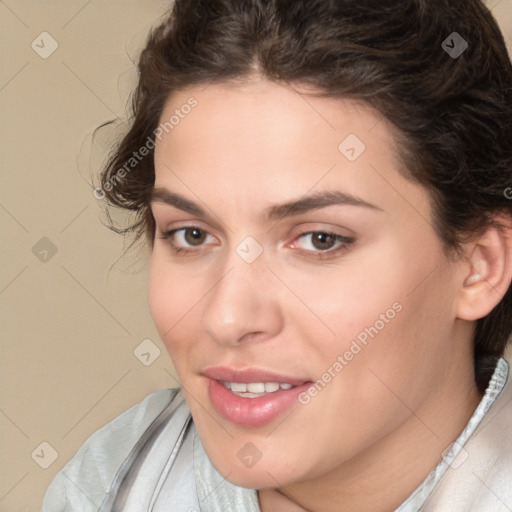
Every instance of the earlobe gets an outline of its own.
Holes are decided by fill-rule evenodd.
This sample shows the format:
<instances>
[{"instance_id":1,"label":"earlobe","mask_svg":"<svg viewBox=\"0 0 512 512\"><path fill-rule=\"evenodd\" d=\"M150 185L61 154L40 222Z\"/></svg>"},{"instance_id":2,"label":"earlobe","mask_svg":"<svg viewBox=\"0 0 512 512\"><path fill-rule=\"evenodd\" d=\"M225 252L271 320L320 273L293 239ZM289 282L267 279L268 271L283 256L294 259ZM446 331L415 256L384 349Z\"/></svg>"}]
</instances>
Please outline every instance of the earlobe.
<instances>
[{"instance_id":1,"label":"earlobe","mask_svg":"<svg viewBox=\"0 0 512 512\"><path fill-rule=\"evenodd\" d=\"M475 240L468 244L463 266L463 280L461 285L457 311L458 318L473 321L486 316L500 301L510 286L512 279L512 219L504 214L495 217L486 227L484 232Z\"/></svg>"}]
</instances>

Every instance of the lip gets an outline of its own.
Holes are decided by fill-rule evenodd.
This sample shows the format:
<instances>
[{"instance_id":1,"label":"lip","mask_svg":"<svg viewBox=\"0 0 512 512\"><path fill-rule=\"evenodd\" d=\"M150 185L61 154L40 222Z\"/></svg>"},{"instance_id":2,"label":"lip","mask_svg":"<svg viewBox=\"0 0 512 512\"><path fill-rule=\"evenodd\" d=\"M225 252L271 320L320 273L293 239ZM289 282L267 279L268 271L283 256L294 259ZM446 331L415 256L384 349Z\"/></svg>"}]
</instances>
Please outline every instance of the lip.
<instances>
[{"instance_id":1,"label":"lip","mask_svg":"<svg viewBox=\"0 0 512 512\"><path fill-rule=\"evenodd\" d=\"M209 367L204 370L203 374L210 379L231 382L245 383L246 382L266 382L289 383L296 386L310 380L306 378L299 378L291 376L287 376L279 373L263 369L255 368L250 368L236 369L227 367L217 366L215 367Z\"/></svg>"},{"instance_id":2,"label":"lip","mask_svg":"<svg viewBox=\"0 0 512 512\"><path fill-rule=\"evenodd\" d=\"M227 367L209 367L202 372L206 378L209 398L215 410L224 418L237 425L245 427L256 427L265 425L282 415L298 402L298 396L312 385L311 380L288 376L267 370L255 368L234 369ZM297 386L287 390L281 390L256 398L245 398L234 394L223 385L221 381L245 383L246 382L266 382L287 383Z\"/></svg>"}]
</instances>

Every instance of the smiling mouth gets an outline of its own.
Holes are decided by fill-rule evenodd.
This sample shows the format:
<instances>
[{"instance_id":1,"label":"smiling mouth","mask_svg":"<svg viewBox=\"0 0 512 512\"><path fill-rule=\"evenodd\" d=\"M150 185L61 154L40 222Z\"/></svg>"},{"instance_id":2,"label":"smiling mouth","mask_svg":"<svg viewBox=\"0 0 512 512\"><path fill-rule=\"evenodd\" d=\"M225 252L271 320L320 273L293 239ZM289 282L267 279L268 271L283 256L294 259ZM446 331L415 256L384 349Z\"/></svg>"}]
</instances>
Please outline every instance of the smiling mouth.
<instances>
[{"instance_id":1,"label":"smiling mouth","mask_svg":"<svg viewBox=\"0 0 512 512\"><path fill-rule=\"evenodd\" d=\"M237 382L230 380L207 378L206 383L210 402L218 414L232 423L244 427L259 427L271 422L284 414L298 402L298 397L312 385L311 381L297 381L293 383L284 381Z\"/></svg>"}]
</instances>

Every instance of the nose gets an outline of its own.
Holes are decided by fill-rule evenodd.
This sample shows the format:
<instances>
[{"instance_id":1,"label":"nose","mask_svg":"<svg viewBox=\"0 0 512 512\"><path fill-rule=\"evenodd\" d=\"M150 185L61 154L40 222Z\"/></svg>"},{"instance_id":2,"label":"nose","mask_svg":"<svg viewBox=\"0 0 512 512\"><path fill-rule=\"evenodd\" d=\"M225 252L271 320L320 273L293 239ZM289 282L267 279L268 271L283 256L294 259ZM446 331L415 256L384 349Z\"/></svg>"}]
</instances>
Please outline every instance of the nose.
<instances>
[{"instance_id":1,"label":"nose","mask_svg":"<svg viewBox=\"0 0 512 512\"><path fill-rule=\"evenodd\" d=\"M234 258L226 265L224 275L216 284L203 303L204 307L201 318L201 327L209 336L219 344L235 347L248 342L260 342L271 338L278 334L283 325L283 317L281 312L272 274L266 267L264 261L259 260L250 264Z\"/></svg>"}]
</instances>

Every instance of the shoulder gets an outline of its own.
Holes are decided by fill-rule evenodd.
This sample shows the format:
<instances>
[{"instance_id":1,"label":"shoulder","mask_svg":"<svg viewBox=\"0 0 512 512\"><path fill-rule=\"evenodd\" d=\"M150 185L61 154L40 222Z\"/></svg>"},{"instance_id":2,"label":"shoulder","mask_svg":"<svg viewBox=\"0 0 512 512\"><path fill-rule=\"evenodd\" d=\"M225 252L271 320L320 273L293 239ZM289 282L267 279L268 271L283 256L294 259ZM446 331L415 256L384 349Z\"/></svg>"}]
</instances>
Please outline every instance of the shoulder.
<instances>
[{"instance_id":1,"label":"shoulder","mask_svg":"<svg viewBox=\"0 0 512 512\"><path fill-rule=\"evenodd\" d=\"M509 370L504 377L507 381L476 431L474 436L475 444L483 453L487 453L486 463L480 463L480 472L472 472L478 477L483 488L487 486L494 494L503 499L505 503L512 503L512 376ZM510 361L507 365L510 369Z\"/></svg>"},{"instance_id":2,"label":"shoulder","mask_svg":"<svg viewBox=\"0 0 512 512\"><path fill-rule=\"evenodd\" d=\"M487 390L493 402L482 412L481 417L473 417L470 422L477 421L478 425L469 439L463 446L457 456L453 461L428 501L429 505L422 509L427 512L431 510L442 510L442 504L453 503L451 510L476 510L484 512L498 512L510 510L503 505L512 502L512 376L509 371L509 365L502 359L494 376L492 384Z\"/></svg>"},{"instance_id":3,"label":"shoulder","mask_svg":"<svg viewBox=\"0 0 512 512\"><path fill-rule=\"evenodd\" d=\"M62 512L74 510L89 510L84 503L90 504L90 510L98 510L102 501L119 469L133 448L144 433L168 405L179 398L182 394L179 388L154 391L138 404L132 407L91 435L82 446L76 454L56 476L50 485L46 493L43 504L43 512Z\"/></svg>"},{"instance_id":4,"label":"shoulder","mask_svg":"<svg viewBox=\"0 0 512 512\"><path fill-rule=\"evenodd\" d=\"M474 444L492 455L492 467L499 466L507 470L512 482L512 376L510 372L510 363L502 359L500 362L501 374L497 377L503 381L503 385L497 389L490 392L494 394L495 398L475 432L472 440Z\"/></svg>"}]
</instances>

